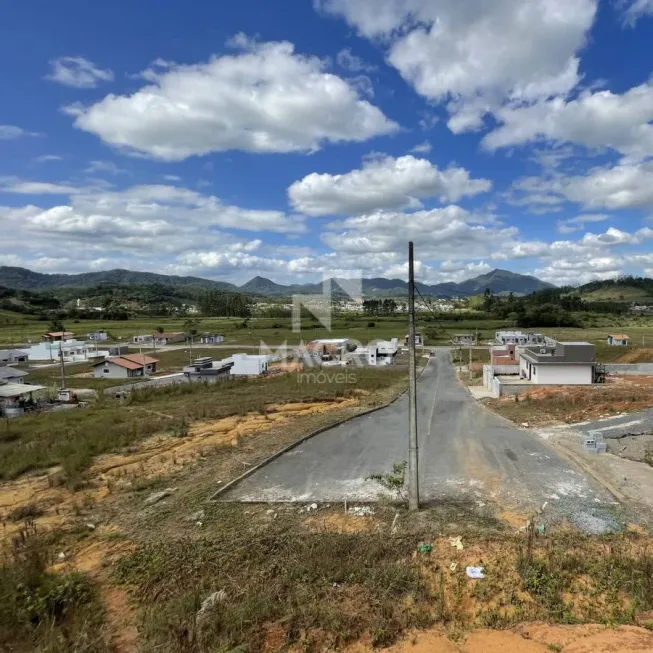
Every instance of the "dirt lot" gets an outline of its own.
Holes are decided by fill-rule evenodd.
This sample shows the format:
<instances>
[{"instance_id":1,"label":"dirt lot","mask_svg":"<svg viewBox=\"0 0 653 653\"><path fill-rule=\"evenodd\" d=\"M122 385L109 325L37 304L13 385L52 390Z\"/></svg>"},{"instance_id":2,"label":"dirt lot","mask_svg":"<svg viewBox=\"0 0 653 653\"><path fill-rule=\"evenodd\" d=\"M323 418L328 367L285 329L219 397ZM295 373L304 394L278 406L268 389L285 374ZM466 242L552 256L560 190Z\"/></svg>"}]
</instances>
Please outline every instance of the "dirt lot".
<instances>
[{"instance_id":1,"label":"dirt lot","mask_svg":"<svg viewBox=\"0 0 653 653\"><path fill-rule=\"evenodd\" d=\"M607 383L601 386L566 386L537 388L518 396L507 396L496 399L488 399L483 402L487 407L517 423L527 423L538 426L594 420L626 412L634 412L653 407L653 377L641 376L629 376L627 377L610 377Z\"/></svg>"},{"instance_id":2,"label":"dirt lot","mask_svg":"<svg viewBox=\"0 0 653 653\"><path fill-rule=\"evenodd\" d=\"M289 650L405 651L500 652L653 650L653 540L642 531L595 539L568 530L537 536L526 515L489 516L475 504L459 503L429 506L415 515L386 502L370 507L369 515L352 514L342 505L236 505L206 501L216 489L296 438L394 397L404 386L400 385L321 401L266 405L263 412L198 419L129 443L123 451L98 456L76 485L63 485L58 467L1 483L0 497L5 553L0 570L0 649L15 652L190 653L231 650L247 643L250 653ZM626 624L618 629L583 625L547 626L538 622ZM464 572L468 565L484 567L485 579L471 580ZM158 421L166 422L165 408L156 405ZM132 408L152 412L152 403Z\"/></svg>"}]
</instances>

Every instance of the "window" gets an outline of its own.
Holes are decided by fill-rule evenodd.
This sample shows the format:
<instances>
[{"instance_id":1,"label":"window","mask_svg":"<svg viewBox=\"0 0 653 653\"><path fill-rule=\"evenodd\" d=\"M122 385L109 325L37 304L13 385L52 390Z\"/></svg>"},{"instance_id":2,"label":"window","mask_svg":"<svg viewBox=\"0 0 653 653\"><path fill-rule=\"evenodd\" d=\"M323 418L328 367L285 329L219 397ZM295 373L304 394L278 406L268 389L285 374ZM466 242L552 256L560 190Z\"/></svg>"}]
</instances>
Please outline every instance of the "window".
<instances>
[{"instance_id":1,"label":"window","mask_svg":"<svg viewBox=\"0 0 653 653\"><path fill-rule=\"evenodd\" d=\"M110 373L110 369L107 367L106 366L103 370L104 375L105 374L109 374Z\"/></svg>"}]
</instances>

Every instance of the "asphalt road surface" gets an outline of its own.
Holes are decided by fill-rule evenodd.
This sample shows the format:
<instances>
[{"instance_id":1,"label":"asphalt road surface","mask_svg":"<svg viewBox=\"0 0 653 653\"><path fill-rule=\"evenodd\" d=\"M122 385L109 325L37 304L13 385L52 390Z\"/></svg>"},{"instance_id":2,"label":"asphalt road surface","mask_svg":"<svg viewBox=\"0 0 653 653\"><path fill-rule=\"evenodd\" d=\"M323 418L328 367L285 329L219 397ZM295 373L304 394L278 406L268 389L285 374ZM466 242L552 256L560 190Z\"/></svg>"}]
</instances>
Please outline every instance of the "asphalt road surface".
<instances>
[{"instance_id":1,"label":"asphalt road surface","mask_svg":"<svg viewBox=\"0 0 653 653\"><path fill-rule=\"evenodd\" d=\"M482 506L486 504L524 515L548 502L546 512L568 520L587 531L598 532L617 527L614 518L615 502L611 495L555 451L534 433L519 429L481 407L457 379L447 351L437 351L419 378L417 400L420 465L419 469L421 499L427 501L470 501ZM373 501L379 497L379 485L365 479L371 474L388 472L394 463L407 460L408 398L404 396L390 406L369 415L357 418L314 437L264 467L226 493L221 499L240 501Z\"/></svg>"}]
</instances>

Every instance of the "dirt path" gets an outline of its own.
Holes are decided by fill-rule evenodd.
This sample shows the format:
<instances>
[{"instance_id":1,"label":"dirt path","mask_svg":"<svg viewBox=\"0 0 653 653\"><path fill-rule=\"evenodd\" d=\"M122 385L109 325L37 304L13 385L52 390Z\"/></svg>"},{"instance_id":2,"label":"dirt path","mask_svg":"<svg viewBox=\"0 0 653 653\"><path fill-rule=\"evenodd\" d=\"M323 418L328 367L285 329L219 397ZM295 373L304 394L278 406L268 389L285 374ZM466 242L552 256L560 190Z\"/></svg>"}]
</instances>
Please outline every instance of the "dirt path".
<instances>
[{"instance_id":1,"label":"dirt path","mask_svg":"<svg viewBox=\"0 0 653 653\"><path fill-rule=\"evenodd\" d=\"M438 629L416 634L391 648L381 649L380 653L548 653L552 651L564 651L564 653L623 653L650 652L653 648L653 632L642 628L624 626L614 629L593 625L571 626L553 626L535 623L524 625L512 631L478 630L464 636L457 642L451 640ZM372 649L358 644L348 649L349 653L366 653Z\"/></svg>"}]
</instances>

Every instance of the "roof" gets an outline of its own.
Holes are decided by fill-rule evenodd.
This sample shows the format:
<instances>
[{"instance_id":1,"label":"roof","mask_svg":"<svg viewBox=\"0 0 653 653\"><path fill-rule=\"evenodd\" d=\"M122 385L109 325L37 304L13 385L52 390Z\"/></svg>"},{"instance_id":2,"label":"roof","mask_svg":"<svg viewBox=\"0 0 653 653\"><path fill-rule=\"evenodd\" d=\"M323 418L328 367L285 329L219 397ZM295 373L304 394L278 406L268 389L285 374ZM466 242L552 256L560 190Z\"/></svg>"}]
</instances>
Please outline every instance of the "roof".
<instances>
[{"instance_id":1,"label":"roof","mask_svg":"<svg viewBox=\"0 0 653 653\"><path fill-rule=\"evenodd\" d=\"M10 349L6 349L4 350L0 350L0 356L8 355L9 356L27 356L28 354L27 352L23 350Z\"/></svg>"},{"instance_id":2,"label":"roof","mask_svg":"<svg viewBox=\"0 0 653 653\"><path fill-rule=\"evenodd\" d=\"M72 332L68 331L60 331L56 332L49 332L45 334L46 336L55 337L63 337L71 335L76 335Z\"/></svg>"},{"instance_id":3,"label":"roof","mask_svg":"<svg viewBox=\"0 0 653 653\"><path fill-rule=\"evenodd\" d=\"M45 386L24 384L10 384L12 383L0 386L0 398L8 398L16 396L19 396L44 389Z\"/></svg>"},{"instance_id":4,"label":"roof","mask_svg":"<svg viewBox=\"0 0 653 653\"><path fill-rule=\"evenodd\" d=\"M593 344L585 342L557 342L555 347L546 345L525 347L521 353L521 357L533 363L540 364L550 364L554 365L565 364L595 364L596 349Z\"/></svg>"},{"instance_id":5,"label":"roof","mask_svg":"<svg viewBox=\"0 0 653 653\"><path fill-rule=\"evenodd\" d=\"M28 372L11 367L6 366L2 366L0 369L0 379L10 378L21 377L28 375Z\"/></svg>"},{"instance_id":6,"label":"roof","mask_svg":"<svg viewBox=\"0 0 653 653\"><path fill-rule=\"evenodd\" d=\"M332 338L330 339L317 339L312 341L308 344L343 344L349 341L347 338Z\"/></svg>"},{"instance_id":7,"label":"roof","mask_svg":"<svg viewBox=\"0 0 653 653\"><path fill-rule=\"evenodd\" d=\"M630 338L625 334L610 334L609 337L616 340L627 340Z\"/></svg>"},{"instance_id":8,"label":"roof","mask_svg":"<svg viewBox=\"0 0 653 653\"><path fill-rule=\"evenodd\" d=\"M111 363L116 365L130 370L134 370L141 369L144 365L130 360L127 360L121 357L117 357L115 358L109 358L103 361L94 364L93 367L106 364L107 363Z\"/></svg>"},{"instance_id":9,"label":"roof","mask_svg":"<svg viewBox=\"0 0 653 653\"><path fill-rule=\"evenodd\" d=\"M126 360L143 365L155 364L159 362L158 359L150 357L144 354L122 354L121 357L122 359Z\"/></svg>"}]
</instances>

